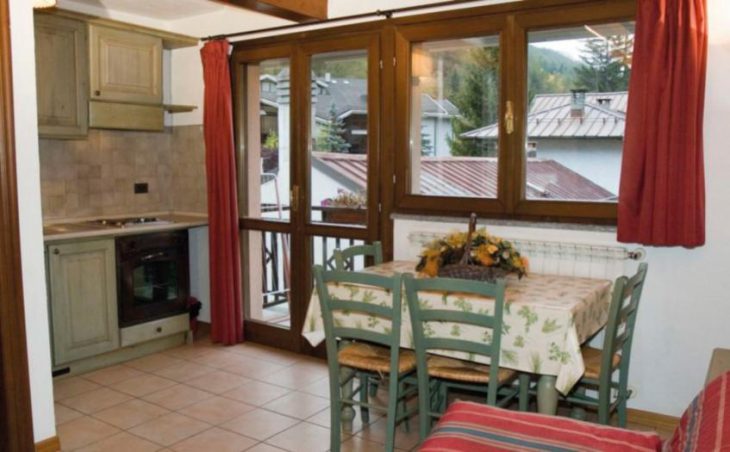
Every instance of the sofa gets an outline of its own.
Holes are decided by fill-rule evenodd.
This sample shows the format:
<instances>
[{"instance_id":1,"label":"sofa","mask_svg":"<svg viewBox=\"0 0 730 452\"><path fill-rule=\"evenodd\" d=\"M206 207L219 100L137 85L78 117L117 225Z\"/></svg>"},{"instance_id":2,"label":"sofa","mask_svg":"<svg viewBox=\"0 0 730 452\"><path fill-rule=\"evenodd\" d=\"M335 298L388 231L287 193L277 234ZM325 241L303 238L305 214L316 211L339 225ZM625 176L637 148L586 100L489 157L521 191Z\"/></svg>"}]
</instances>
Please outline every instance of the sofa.
<instances>
[{"instance_id":1,"label":"sofa","mask_svg":"<svg viewBox=\"0 0 730 452\"><path fill-rule=\"evenodd\" d=\"M543 450L566 451L644 451L679 452L730 451L730 372L725 372L708 384L697 396L683 414L671 438L663 442L656 433L635 431L589 423L567 418L508 410L470 402L458 401L451 405L418 450L426 452L471 451L532 451Z\"/></svg>"}]
</instances>

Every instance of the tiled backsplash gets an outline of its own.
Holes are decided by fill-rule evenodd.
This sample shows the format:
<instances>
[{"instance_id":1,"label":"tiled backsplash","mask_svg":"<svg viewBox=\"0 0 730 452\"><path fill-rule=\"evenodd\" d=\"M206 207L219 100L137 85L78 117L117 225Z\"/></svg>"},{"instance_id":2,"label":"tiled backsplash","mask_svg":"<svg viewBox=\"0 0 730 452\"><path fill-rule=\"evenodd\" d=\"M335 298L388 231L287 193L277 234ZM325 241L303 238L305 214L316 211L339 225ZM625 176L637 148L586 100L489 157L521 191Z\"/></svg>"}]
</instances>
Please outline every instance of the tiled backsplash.
<instances>
[{"instance_id":1,"label":"tiled backsplash","mask_svg":"<svg viewBox=\"0 0 730 452\"><path fill-rule=\"evenodd\" d=\"M86 140L40 140L40 156L43 212L44 220L68 219L82 217L121 215L157 211L206 212L205 155L201 125L169 128L160 133L101 130L90 130ZM134 194L134 183L148 183L148 193Z\"/></svg>"}]
</instances>

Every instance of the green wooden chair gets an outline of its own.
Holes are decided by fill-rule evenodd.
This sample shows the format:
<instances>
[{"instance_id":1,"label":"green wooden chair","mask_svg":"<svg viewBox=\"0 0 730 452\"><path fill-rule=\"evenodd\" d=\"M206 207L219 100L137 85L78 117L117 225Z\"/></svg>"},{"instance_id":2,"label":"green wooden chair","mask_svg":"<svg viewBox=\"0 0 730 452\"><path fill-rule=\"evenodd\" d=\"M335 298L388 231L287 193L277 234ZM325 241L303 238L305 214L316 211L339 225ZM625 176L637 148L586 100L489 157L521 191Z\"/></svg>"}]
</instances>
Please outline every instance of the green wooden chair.
<instances>
[{"instance_id":1,"label":"green wooden chair","mask_svg":"<svg viewBox=\"0 0 730 452\"><path fill-rule=\"evenodd\" d=\"M502 329L505 285L503 281L492 283L444 278L416 279L407 273L404 279L413 332L416 353L420 419L419 430L421 441L427 436L434 419L439 418L445 409L450 388L486 393L486 402L490 405L505 406L519 395L521 411L527 408L529 377L521 374L517 390L511 385L518 376L516 371L500 367L500 348ZM423 291L455 292L495 298L494 314L439 309L438 305L433 308L421 303L418 296ZM491 342L435 335L425 331L427 322L449 322L458 326L469 325L485 328L485 337L491 336ZM429 354L428 350L453 350L489 357L491 365L486 365Z\"/></svg>"},{"instance_id":2,"label":"green wooden chair","mask_svg":"<svg viewBox=\"0 0 730 452\"><path fill-rule=\"evenodd\" d=\"M359 272L339 271L326 271L320 266L314 266L315 282L322 312L329 372L331 411L331 451L339 451L341 438L340 431L341 411L343 406L358 406L367 413L369 409L385 411L387 424L385 448L389 451L394 450L395 425L415 413L406 411L405 399L415 394L416 387L405 380L412 381L416 363L415 352L400 349L400 339L402 311L402 278L400 274L388 277ZM332 297L327 283L367 286L387 291L392 294L392 306L383 306L355 300L353 296ZM390 324L390 330L387 334L343 325L335 321L333 313L337 311L368 315ZM389 397L387 407L368 402L369 379L363 377L380 378L388 376ZM344 390L358 376L361 384L352 390L351 396L346 396Z\"/></svg>"},{"instance_id":3,"label":"green wooden chair","mask_svg":"<svg viewBox=\"0 0 730 452\"><path fill-rule=\"evenodd\" d=\"M376 241L369 245L363 245L353 246L342 250L336 249L333 254L336 269L354 271L354 257L359 256L372 257L375 265L379 264L383 262L382 242Z\"/></svg>"},{"instance_id":4,"label":"green wooden chair","mask_svg":"<svg viewBox=\"0 0 730 452\"><path fill-rule=\"evenodd\" d=\"M639 304L649 264L641 263L635 275L630 278L623 276L618 278L614 285L603 345L601 350L586 346L582 350L583 360L586 368L584 376L566 399L572 404L597 408L599 423L608 425L614 412L618 412L618 425L625 428L627 419L626 404L631 395L628 385L628 379L631 349ZM598 389L598 397L586 395L585 389ZM615 373L618 373L618 379L614 380Z\"/></svg>"}]
</instances>

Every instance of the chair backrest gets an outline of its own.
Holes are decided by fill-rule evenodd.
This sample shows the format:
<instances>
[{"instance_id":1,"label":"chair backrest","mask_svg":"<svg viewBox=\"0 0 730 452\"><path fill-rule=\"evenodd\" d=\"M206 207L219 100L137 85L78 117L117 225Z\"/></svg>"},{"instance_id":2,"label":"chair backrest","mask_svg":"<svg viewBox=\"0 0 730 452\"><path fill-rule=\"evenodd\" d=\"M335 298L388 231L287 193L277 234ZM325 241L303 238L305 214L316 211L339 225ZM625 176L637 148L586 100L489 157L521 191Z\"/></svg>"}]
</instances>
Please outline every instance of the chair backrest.
<instances>
[{"instance_id":1,"label":"chair backrest","mask_svg":"<svg viewBox=\"0 0 730 452\"><path fill-rule=\"evenodd\" d=\"M608 385L613 371L612 361L615 354L620 353L622 358L619 370L622 374L622 380L627 381L631 349L639 304L648 268L648 263L641 263L636 274L629 278L625 276L617 278L613 288L612 300L610 306L602 353L601 372L599 378L601 385Z\"/></svg>"},{"instance_id":2,"label":"chair backrest","mask_svg":"<svg viewBox=\"0 0 730 452\"><path fill-rule=\"evenodd\" d=\"M362 245L354 246L344 249L345 250L336 249L333 254L336 270L343 270L354 271L354 257L359 256L372 257L375 265L379 264L383 262L382 244L378 240L369 245Z\"/></svg>"},{"instance_id":3,"label":"chair backrest","mask_svg":"<svg viewBox=\"0 0 730 452\"><path fill-rule=\"evenodd\" d=\"M402 311L402 278L399 273L389 277L361 272L339 271L328 271L318 264L314 269L315 284L320 303L323 319L328 360L337 360L337 340L360 340L391 347L391 363L397 367L400 338ZM337 311L349 317L358 314L390 323L390 327L382 327L380 332L339 321L334 317ZM383 291L390 294L392 301L390 306L371 303L368 299L372 294L367 288ZM330 289L329 284L344 288L334 295ZM357 290L348 290L347 286L359 288Z\"/></svg>"},{"instance_id":4,"label":"chair backrest","mask_svg":"<svg viewBox=\"0 0 730 452\"><path fill-rule=\"evenodd\" d=\"M497 382L499 369L505 288L505 282L501 280L495 283L446 278L417 279L407 273L404 277L407 300L411 318L414 342L417 358L418 369L426 369L427 351L432 350L451 350L486 356L490 359L490 381ZM469 312L461 310L449 310L430 306L419 299L419 292L432 291L473 295L495 299L493 314L486 311L476 312ZM486 334L478 335L476 341L450 335L439 335L435 329L426 334L426 328L428 322L448 322L455 325L469 325L484 328ZM487 403L493 406L496 402L498 384L490 384L488 390Z\"/></svg>"}]
</instances>

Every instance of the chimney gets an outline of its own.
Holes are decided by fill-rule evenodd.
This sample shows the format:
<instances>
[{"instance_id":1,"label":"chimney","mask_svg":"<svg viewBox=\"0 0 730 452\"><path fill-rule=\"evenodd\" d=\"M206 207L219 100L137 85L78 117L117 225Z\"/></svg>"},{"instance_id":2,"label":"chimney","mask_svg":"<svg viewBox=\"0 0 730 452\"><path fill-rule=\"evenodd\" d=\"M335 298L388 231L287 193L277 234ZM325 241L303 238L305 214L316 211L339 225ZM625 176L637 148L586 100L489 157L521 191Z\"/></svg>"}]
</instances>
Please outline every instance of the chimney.
<instances>
[{"instance_id":1,"label":"chimney","mask_svg":"<svg viewBox=\"0 0 730 452\"><path fill-rule=\"evenodd\" d=\"M571 92L571 117L576 118L583 118L585 113L586 97L587 90L583 89L572 89Z\"/></svg>"},{"instance_id":2,"label":"chimney","mask_svg":"<svg viewBox=\"0 0 730 452\"><path fill-rule=\"evenodd\" d=\"M597 101L598 105L605 108L610 108L612 98L598 98Z\"/></svg>"}]
</instances>

